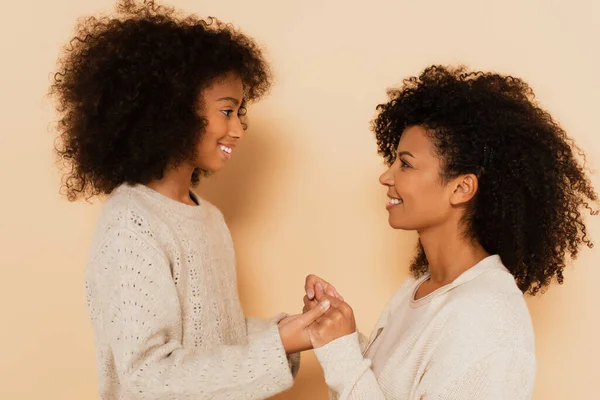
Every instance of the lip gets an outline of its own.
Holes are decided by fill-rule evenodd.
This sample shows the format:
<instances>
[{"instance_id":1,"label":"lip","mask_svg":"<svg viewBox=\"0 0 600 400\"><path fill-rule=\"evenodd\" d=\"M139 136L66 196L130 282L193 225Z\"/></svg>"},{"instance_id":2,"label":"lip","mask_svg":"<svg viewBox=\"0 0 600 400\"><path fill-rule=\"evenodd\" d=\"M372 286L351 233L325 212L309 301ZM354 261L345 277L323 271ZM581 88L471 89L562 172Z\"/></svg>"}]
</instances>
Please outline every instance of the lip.
<instances>
[{"instance_id":1,"label":"lip","mask_svg":"<svg viewBox=\"0 0 600 400\"><path fill-rule=\"evenodd\" d=\"M386 206L386 210L390 210L391 209L399 206L403 204L402 203L398 204L391 204L387 203Z\"/></svg>"},{"instance_id":2,"label":"lip","mask_svg":"<svg viewBox=\"0 0 600 400\"><path fill-rule=\"evenodd\" d=\"M230 148L232 152L236 145L232 143L233 144L228 144L219 142L218 145L224 158L227 160L231 157L231 153L229 153L225 151L220 148L221 146L229 148Z\"/></svg>"},{"instance_id":3,"label":"lip","mask_svg":"<svg viewBox=\"0 0 600 400\"><path fill-rule=\"evenodd\" d=\"M403 200L399 197L393 196L389 194L388 195L387 197L390 199L393 199L402 201L400 204L390 204L389 201L386 205L386 209L389 210L398 206L402 205L403 203Z\"/></svg>"}]
</instances>

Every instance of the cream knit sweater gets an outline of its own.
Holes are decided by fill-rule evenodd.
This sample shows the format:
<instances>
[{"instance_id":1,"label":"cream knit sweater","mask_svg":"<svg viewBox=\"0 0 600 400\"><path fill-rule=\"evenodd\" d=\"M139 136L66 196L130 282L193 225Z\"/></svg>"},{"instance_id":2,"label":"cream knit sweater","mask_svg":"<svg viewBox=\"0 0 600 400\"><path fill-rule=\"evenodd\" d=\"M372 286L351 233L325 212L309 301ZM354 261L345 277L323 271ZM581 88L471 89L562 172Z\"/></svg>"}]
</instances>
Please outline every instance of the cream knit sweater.
<instances>
[{"instance_id":1,"label":"cream knit sweater","mask_svg":"<svg viewBox=\"0 0 600 400\"><path fill-rule=\"evenodd\" d=\"M487 258L464 273L452 283L436 293L417 320L396 339L397 343L377 378L370 367L371 361L364 356L392 317L389 313L403 302L410 301L415 289L426 277L417 280L411 278L396 292L377 324L370 339L356 333L342 337L314 351L324 370L326 381L331 390L331 397L336 399L369 400L395 399L400 400L531 400L535 373L534 335L530 317L525 301L512 276L502 264L497 254Z\"/></svg>"},{"instance_id":2,"label":"cream knit sweater","mask_svg":"<svg viewBox=\"0 0 600 400\"><path fill-rule=\"evenodd\" d=\"M234 254L231 237L222 215L214 206L194 195L199 206L190 206L170 199L142 185L122 185L110 195L102 210L88 260L85 285L86 297L96 341L100 396L102 400L129 399L261 399L269 397L290 387L299 362L298 355L288 362L279 334L277 323L283 315L268 321L244 317L238 298Z\"/></svg>"}]
</instances>

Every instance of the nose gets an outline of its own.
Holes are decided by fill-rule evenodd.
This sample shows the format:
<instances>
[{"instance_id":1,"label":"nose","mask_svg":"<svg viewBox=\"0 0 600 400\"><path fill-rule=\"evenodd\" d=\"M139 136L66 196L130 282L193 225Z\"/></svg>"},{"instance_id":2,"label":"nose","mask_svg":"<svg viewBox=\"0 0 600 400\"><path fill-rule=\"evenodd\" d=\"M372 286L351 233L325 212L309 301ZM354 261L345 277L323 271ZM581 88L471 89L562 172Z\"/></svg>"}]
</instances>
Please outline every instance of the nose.
<instances>
[{"instance_id":1,"label":"nose","mask_svg":"<svg viewBox=\"0 0 600 400\"><path fill-rule=\"evenodd\" d=\"M393 174L391 172L391 168L389 168L379 177L379 181L381 185L388 186L393 186L394 184Z\"/></svg>"},{"instance_id":2,"label":"nose","mask_svg":"<svg viewBox=\"0 0 600 400\"><path fill-rule=\"evenodd\" d=\"M238 116L238 118L235 118L230 127L230 136L236 139L243 139L245 135L245 131L241 120Z\"/></svg>"}]
</instances>

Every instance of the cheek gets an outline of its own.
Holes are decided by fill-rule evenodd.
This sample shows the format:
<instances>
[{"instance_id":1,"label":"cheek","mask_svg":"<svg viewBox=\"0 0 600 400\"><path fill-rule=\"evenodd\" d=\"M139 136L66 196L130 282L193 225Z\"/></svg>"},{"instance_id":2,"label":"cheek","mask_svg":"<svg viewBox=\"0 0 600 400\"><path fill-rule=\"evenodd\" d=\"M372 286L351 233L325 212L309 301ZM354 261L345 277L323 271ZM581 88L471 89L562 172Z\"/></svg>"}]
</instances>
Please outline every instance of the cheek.
<instances>
[{"instance_id":1,"label":"cheek","mask_svg":"<svg viewBox=\"0 0 600 400\"><path fill-rule=\"evenodd\" d=\"M395 188L398 193L403 199L416 204L440 203L444 194L443 189L436 175L427 172L419 171L398 171L394 177Z\"/></svg>"},{"instance_id":2,"label":"cheek","mask_svg":"<svg viewBox=\"0 0 600 400\"><path fill-rule=\"evenodd\" d=\"M199 150L204 153L214 151L217 145L218 141L221 137L215 129L214 125L210 127L207 127L204 133L202 134L200 142L198 145Z\"/></svg>"},{"instance_id":3,"label":"cheek","mask_svg":"<svg viewBox=\"0 0 600 400\"><path fill-rule=\"evenodd\" d=\"M397 178L394 185L397 192L403 200L403 205L393 210L390 214L390 224L395 227L414 229L423 224L428 225L432 222L438 220L444 216L447 210L447 203L444 199L445 193L436 180L421 178L417 179L416 174L411 177L408 173L398 174L402 176Z\"/></svg>"},{"instance_id":4,"label":"cheek","mask_svg":"<svg viewBox=\"0 0 600 400\"><path fill-rule=\"evenodd\" d=\"M395 174L394 179L394 187L399 196L404 200L409 200L413 199L418 196L423 190L424 183L423 179L419 179L416 172L404 172L400 171Z\"/></svg>"},{"instance_id":5,"label":"cheek","mask_svg":"<svg viewBox=\"0 0 600 400\"><path fill-rule=\"evenodd\" d=\"M224 166L224 162L223 157L217 143L220 138L215 136L213 131L206 130L202 136L196 148L195 166L204 170L212 172L215 172Z\"/></svg>"},{"instance_id":6,"label":"cheek","mask_svg":"<svg viewBox=\"0 0 600 400\"><path fill-rule=\"evenodd\" d=\"M213 141L209 140L208 141L206 137L203 137L197 147L198 151L198 155L201 160L206 160L208 155L214 152L215 148L215 145Z\"/></svg>"},{"instance_id":7,"label":"cheek","mask_svg":"<svg viewBox=\"0 0 600 400\"><path fill-rule=\"evenodd\" d=\"M205 127L203 137L208 140L213 142L221 139L227 134L228 130L228 125L227 121L222 120L218 118L213 118L209 120L208 119L208 123Z\"/></svg>"}]
</instances>

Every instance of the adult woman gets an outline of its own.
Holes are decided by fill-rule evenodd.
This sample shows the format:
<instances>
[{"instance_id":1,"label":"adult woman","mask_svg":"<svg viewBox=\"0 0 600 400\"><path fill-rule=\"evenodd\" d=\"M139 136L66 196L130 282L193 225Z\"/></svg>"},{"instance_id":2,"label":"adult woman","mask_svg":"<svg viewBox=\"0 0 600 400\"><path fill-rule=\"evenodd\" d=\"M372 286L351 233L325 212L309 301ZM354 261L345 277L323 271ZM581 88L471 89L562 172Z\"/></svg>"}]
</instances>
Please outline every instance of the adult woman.
<instances>
[{"instance_id":1,"label":"adult woman","mask_svg":"<svg viewBox=\"0 0 600 400\"><path fill-rule=\"evenodd\" d=\"M391 167L379 178L388 195L389 224L395 229L416 230L420 236L417 254L411 266L413 276L395 293L368 340L356 334L352 309L342 301L331 298L332 308L307 329L334 396L346 399L523 399L531 398L535 372L534 332L522 293L536 294L554 279L562 283L566 258L576 256L581 245L591 246L581 212L586 209L595 214L588 204L599 200L576 157L577 148L551 116L534 102L532 89L521 79L492 73L470 72L465 69L432 66L417 77L406 79L402 88L390 91L390 101L378 107L380 112L373 125L380 153ZM309 276L306 285L309 295L316 289L316 299L328 298L315 276ZM305 310L313 306L312 296L305 296Z\"/></svg>"}]
</instances>

